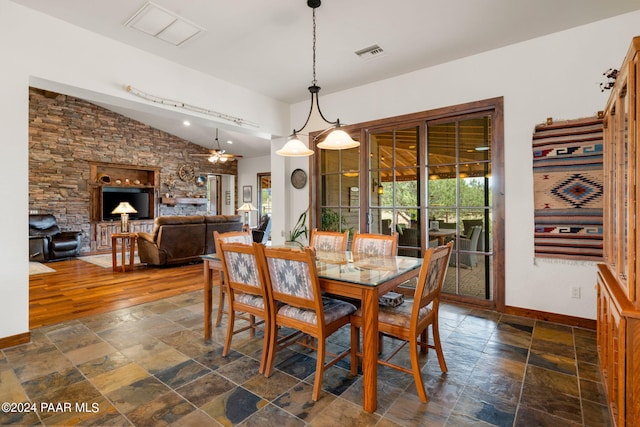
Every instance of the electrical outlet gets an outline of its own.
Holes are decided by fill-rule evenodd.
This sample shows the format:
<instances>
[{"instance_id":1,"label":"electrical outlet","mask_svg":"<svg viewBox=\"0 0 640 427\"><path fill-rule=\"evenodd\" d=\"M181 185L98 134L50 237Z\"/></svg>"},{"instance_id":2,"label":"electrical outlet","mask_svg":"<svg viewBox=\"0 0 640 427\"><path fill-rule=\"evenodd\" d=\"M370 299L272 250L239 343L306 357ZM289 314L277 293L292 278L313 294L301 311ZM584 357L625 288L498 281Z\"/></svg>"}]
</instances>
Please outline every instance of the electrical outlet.
<instances>
[{"instance_id":1,"label":"electrical outlet","mask_svg":"<svg viewBox=\"0 0 640 427\"><path fill-rule=\"evenodd\" d=\"M571 288L571 297L575 299L580 299L581 297L581 288L576 286L575 286Z\"/></svg>"}]
</instances>

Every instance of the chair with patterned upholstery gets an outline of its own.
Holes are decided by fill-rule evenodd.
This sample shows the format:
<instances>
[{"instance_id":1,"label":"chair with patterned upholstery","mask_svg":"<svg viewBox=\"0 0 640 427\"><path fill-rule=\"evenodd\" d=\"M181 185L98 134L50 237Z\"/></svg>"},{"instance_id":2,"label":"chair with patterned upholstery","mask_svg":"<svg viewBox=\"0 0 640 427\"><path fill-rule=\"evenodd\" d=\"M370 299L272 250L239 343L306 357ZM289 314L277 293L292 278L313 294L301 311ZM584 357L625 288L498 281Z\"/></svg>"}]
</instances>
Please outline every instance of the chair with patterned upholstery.
<instances>
[{"instance_id":1,"label":"chair with patterned upholstery","mask_svg":"<svg viewBox=\"0 0 640 427\"><path fill-rule=\"evenodd\" d=\"M352 252L355 254L363 254L369 256L393 256L397 255L398 235L397 231L391 234L392 235L359 233L354 234L352 245Z\"/></svg>"},{"instance_id":2,"label":"chair with patterned upholstery","mask_svg":"<svg viewBox=\"0 0 640 427\"><path fill-rule=\"evenodd\" d=\"M268 353L269 322L272 318L270 311L270 302L266 285L261 271L258 266L256 255L258 244L228 243L220 242L219 247L225 278L229 300L229 311L227 332L222 354L225 358L229 353L231 346L233 335L249 330L252 338L255 325L253 321L236 329L236 319L249 320L238 314L246 313L252 316L257 316L263 318L264 327L263 348L259 371L264 374Z\"/></svg>"},{"instance_id":3,"label":"chair with patterned upholstery","mask_svg":"<svg viewBox=\"0 0 640 427\"><path fill-rule=\"evenodd\" d=\"M313 248L317 251L330 252L342 252L346 251L349 231L347 230L343 232L320 231L315 228L311 231L311 236L309 242L309 246Z\"/></svg>"},{"instance_id":4,"label":"chair with patterned upholstery","mask_svg":"<svg viewBox=\"0 0 640 427\"><path fill-rule=\"evenodd\" d=\"M327 338L349 322L349 316L356 311L356 307L350 303L322 296L315 263L315 250L307 247L302 251L293 249L260 247L258 256L272 300L270 306L279 308L273 310L270 325L268 358L265 376L270 376L273 371L276 352L294 343L317 350L317 358L312 398L315 402L319 399L324 371L351 353L348 349L337 355L327 351ZM277 337L278 328L293 329L304 334L302 341L293 339L301 335L292 335L282 338ZM327 356L332 359L325 363Z\"/></svg>"},{"instance_id":5,"label":"chair with patterned upholstery","mask_svg":"<svg viewBox=\"0 0 640 427\"><path fill-rule=\"evenodd\" d=\"M251 233L247 231L233 231L222 233L217 232L219 231L213 231L213 239L216 253L220 255L220 248L219 246L221 241L225 243L239 243L251 245L253 241ZM218 311L215 325L220 326L225 303L226 286L224 278L223 276L220 281Z\"/></svg>"},{"instance_id":6,"label":"chair with patterned upholstery","mask_svg":"<svg viewBox=\"0 0 640 427\"><path fill-rule=\"evenodd\" d=\"M413 301L406 300L400 305L396 307L387 307L379 306L378 327L380 333L397 339L401 341L400 347L390 352L388 357L378 360L378 363L413 375L417 391L421 401L426 403L428 399L425 389L418 357L418 348L426 353L429 348L435 349L439 364L442 372L448 372L441 344L438 325L438 313L441 290L447 270L453 242L446 245L428 249L425 254L414 295ZM363 322L360 309L351 316L351 372L354 376L358 372L359 342L359 331ZM411 370L390 361L408 342L411 364ZM434 345L428 344L428 328L431 324Z\"/></svg>"}]
</instances>

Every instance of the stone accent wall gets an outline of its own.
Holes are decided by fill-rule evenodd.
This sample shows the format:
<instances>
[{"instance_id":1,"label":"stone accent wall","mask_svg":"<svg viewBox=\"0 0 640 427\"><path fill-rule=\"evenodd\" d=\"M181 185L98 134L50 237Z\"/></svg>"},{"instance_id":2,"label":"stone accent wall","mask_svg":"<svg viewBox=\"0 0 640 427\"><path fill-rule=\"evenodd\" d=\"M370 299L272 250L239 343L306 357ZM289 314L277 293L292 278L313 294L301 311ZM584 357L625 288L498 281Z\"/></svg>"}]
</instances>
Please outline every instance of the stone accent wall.
<instances>
[{"instance_id":1,"label":"stone accent wall","mask_svg":"<svg viewBox=\"0 0 640 427\"><path fill-rule=\"evenodd\" d=\"M29 212L54 214L62 230L83 230L83 253L89 252L91 247L90 224L89 162L95 161L140 166L161 166L160 182L171 174L178 181L174 193L178 197L186 197L188 193L204 195L205 189L196 187L194 183L183 182L176 177L181 164L194 164L196 175L205 175L209 173L237 175L237 160L215 165L209 163L205 157L192 157L194 153L207 154L207 149L103 108L78 98L30 87L29 96ZM159 215L186 215L206 213L206 205L178 205L174 207L160 204ZM168 189L162 184L159 193L163 194Z\"/></svg>"}]
</instances>

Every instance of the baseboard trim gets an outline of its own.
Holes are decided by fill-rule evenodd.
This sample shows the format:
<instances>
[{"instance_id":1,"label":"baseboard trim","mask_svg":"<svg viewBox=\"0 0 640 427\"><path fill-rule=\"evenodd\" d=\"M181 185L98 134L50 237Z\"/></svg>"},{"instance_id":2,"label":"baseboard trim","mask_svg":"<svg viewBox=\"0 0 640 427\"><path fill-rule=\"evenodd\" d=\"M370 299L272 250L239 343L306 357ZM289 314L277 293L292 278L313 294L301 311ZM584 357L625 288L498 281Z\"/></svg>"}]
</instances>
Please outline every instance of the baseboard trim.
<instances>
[{"instance_id":1,"label":"baseboard trim","mask_svg":"<svg viewBox=\"0 0 640 427\"><path fill-rule=\"evenodd\" d=\"M589 319L541 311L510 306L505 306L505 313L508 314L532 318L538 320L540 320L588 329L596 330L597 326L597 321L593 319Z\"/></svg>"},{"instance_id":2,"label":"baseboard trim","mask_svg":"<svg viewBox=\"0 0 640 427\"><path fill-rule=\"evenodd\" d=\"M11 347L27 343L31 340L30 336L30 332L26 332L21 334L0 338L0 349L2 349Z\"/></svg>"}]
</instances>

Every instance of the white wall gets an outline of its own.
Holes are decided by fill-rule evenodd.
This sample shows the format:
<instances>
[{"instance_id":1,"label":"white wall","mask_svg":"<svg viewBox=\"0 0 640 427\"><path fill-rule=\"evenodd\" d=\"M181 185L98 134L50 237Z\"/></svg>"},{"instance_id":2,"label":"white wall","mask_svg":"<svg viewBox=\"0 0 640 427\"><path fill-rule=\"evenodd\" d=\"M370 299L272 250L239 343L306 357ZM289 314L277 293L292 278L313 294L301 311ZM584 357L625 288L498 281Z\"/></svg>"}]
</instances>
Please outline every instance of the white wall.
<instances>
[{"instance_id":1,"label":"white wall","mask_svg":"<svg viewBox=\"0 0 640 427\"><path fill-rule=\"evenodd\" d=\"M604 108L609 93L601 93L599 83L605 80L602 74L607 68L619 68L632 38L640 33L640 11L510 46L335 94L320 96L323 113L330 119L339 116L342 122L354 123L422 111L478 100L503 96L505 132L506 266L506 305L592 319L596 318L595 266L540 262L534 265L533 227L532 135L535 125L544 122L547 117L562 120L592 116ZM292 123L303 123L308 110L308 101L292 106ZM571 286L582 286L582 299L570 299ZM296 216L297 209L289 209L288 217ZM290 167L277 173L290 174Z\"/></svg>"}]
</instances>

